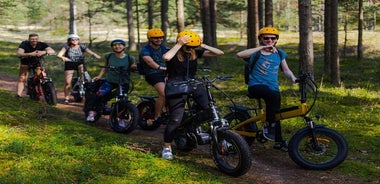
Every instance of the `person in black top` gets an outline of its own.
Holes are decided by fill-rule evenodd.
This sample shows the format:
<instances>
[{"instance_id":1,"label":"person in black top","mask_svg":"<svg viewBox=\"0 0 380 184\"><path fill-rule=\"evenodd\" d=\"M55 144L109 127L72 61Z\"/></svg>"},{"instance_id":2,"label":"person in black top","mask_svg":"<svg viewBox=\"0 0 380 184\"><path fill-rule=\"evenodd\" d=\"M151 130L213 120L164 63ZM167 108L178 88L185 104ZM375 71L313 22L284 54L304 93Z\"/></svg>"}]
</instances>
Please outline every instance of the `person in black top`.
<instances>
[{"instance_id":1,"label":"person in black top","mask_svg":"<svg viewBox=\"0 0 380 184\"><path fill-rule=\"evenodd\" d=\"M18 48L17 55L20 59L19 79L17 83L17 90L16 95L17 97L21 97L28 77L30 69L34 69L39 76L41 69L40 70L41 65L40 60L42 60L44 55L53 54L56 52L47 44L39 41L39 35L34 33L31 34L29 34L29 38L21 43Z\"/></svg>"},{"instance_id":2,"label":"person in black top","mask_svg":"<svg viewBox=\"0 0 380 184\"><path fill-rule=\"evenodd\" d=\"M179 33L177 37L177 41L176 45L163 55L163 60L167 62L167 70L168 78L167 83L175 81L183 81L189 78L195 78L198 64L197 59L202 57L219 56L224 54L224 52L218 49L202 43L198 34L192 31L185 30ZM174 138L176 129L181 122L184 112L187 95L179 95L181 96L166 97L166 102L169 108L170 118L164 133L164 143L162 153L162 158L170 160L173 159L171 144ZM200 114L200 118L204 119L209 118L210 111L208 105L208 100L206 91L200 84L195 90L191 92L194 97L196 102L201 106L203 110ZM201 49L196 49L197 47L201 47Z\"/></svg>"}]
</instances>

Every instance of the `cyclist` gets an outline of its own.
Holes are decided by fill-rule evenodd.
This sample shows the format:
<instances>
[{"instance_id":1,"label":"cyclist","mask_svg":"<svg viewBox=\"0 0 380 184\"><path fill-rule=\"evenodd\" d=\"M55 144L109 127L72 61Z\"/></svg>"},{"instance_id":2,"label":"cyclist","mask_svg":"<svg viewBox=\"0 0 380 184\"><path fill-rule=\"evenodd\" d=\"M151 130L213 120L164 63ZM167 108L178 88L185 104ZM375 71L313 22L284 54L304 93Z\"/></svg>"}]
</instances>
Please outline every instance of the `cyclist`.
<instances>
[{"instance_id":1,"label":"cyclist","mask_svg":"<svg viewBox=\"0 0 380 184\"><path fill-rule=\"evenodd\" d=\"M64 93L65 99L64 103L67 104L69 103L69 90L71 85L71 81L75 70L79 70L82 74L84 71L84 66L83 66L85 58L85 53L86 53L98 59L102 58L97 54L92 51L84 45L80 43L80 38L78 35L74 34L69 34L67 38L67 43L62 47L57 56L57 58L60 58L65 64L64 68L65 80Z\"/></svg>"},{"instance_id":2,"label":"cyclist","mask_svg":"<svg viewBox=\"0 0 380 184\"><path fill-rule=\"evenodd\" d=\"M123 91L128 91L129 87L130 80L130 76L129 72L123 72L121 77L118 71L107 70L106 68L102 68L99 74L92 79L95 81L101 79L104 74L106 74L105 81L100 87L97 92L96 96L93 100L87 119L87 121L91 122L95 120L96 112L96 108L98 108L100 102L104 101L103 97L114 89L118 87L120 78L123 86ZM126 45L125 41L119 39L115 39L110 43L113 52L105 56L106 60L104 66L124 67L124 69L134 71L132 70L136 70L137 66L135 62L135 58L132 56L124 52ZM126 126L121 124L120 124L121 127ZM85 99L88 100L90 99Z\"/></svg>"},{"instance_id":3,"label":"cyclist","mask_svg":"<svg viewBox=\"0 0 380 184\"><path fill-rule=\"evenodd\" d=\"M166 64L164 60L163 62L162 55L168 51L167 47L163 45L163 42L165 34L161 29L154 28L147 31L147 38L149 43L140 50L139 59L141 63L144 67L145 79L147 83L154 87L158 94L158 99L156 100L155 107L154 119L147 120L147 124L150 125L155 123L159 123L162 110L165 104L165 95L164 91L165 87L166 69Z\"/></svg>"},{"instance_id":4,"label":"cyclist","mask_svg":"<svg viewBox=\"0 0 380 184\"><path fill-rule=\"evenodd\" d=\"M56 53L55 52L49 45L44 42L40 42L39 39L39 35L35 33L31 33L33 34L29 34L28 40L22 42L19 46L17 51L17 55L20 59L19 75L19 79L17 85L17 92L16 97L22 97L22 93L24 89L29 73L30 69L34 69L37 75L41 75L41 65L40 61L42 60L44 55L52 54Z\"/></svg>"},{"instance_id":5,"label":"cyclist","mask_svg":"<svg viewBox=\"0 0 380 184\"><path fill-rule=\"evenodd\" d=\"M197 70L198 58L204 57L219 56L224 54L224 52L218 49L202 43L198 34L192 31L185 30L179 33L177 37L177 41L176 45L163 55L163 59L167 62L167 68L168 78L167 83L179 81L184 81L190 78L195 78L196 72ZM168 105L170 115L169 120L164 133L164 143L162 153L162 158L170 160L173 159L171 144L174 138L177 128L181 122L184 112L187 95L179 95L181 96L166 97L166 102ZM206 91L200 84L194 91L191 91L197 103L202 107L203 111L199 113L198 112L200 121L208 119L210 117L210 113ZM200 49L196 49L197 47L201 47Z\"/></svg>"},{"instance_id":6,"label":"cyclist","mask_svg":"<svg viewBox=\"0 0 380 184\"><path fill-rule=\"evenodd\" d=\"M260 54L249 76L248 89L248 94L254 98L263 98L266 105L266 121L264 125L263 132L264 137L270 140L275 140L274 148L287 151L287 143L282 139L281 126L279 121L275 122L275 115L280 109L281 98L279 89L278 78L278 70L281 69L288 78L295 82L296 78L293 73L289 68L286 61L286 53L282 50L275 48L276 44L279 38L279 32L276 28L270 27L265 27L261 29L260 28L258 37L260 45L259 47L248 49L237 53L236 55L241 58L248 58L252 62L256 54Z\"/></svg>"}]
</instances>

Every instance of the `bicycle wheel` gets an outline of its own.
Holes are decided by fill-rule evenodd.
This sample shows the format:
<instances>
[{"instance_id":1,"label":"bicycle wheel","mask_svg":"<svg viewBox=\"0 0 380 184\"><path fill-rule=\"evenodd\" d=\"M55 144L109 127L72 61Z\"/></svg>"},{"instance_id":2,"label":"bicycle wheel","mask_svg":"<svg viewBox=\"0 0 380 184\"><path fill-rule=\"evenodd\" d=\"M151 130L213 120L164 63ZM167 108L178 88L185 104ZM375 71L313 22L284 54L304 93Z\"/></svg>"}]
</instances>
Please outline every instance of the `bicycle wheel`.
<instances>
[{"instance_id":1,"label":"bicycle wheel","mask_svg":"<svg viewBox=\"0 0 380 184\"><path fill-rule=\"evenodd\" d=\"M233 127L240 123L241 122L249 118L245 114L237 112L232 112L228 114L223 118L227 120L231 127ZM256 123L251 123L246 125L236 130L247 132L257 132L258 130ZM253 143L255 139L255 137L247 136L243 136L244 140L245 139L249 146L251 146Z\"/></svg>"},{"instance_id":2,"label":"bicycle wheel","mask_svg":"<svg viewBox=\"0 0 380 184\"><path fill-rule=\"evenodd\" d=\"M137 107L139 114L139 118L138 125L144 130L156 130L159 126L160 128L161 123L153 122L152 124L148 124L147 121L148 119L152 119L154 118L155 108L155 103L150 101L143 101L137 105Z\"/></svg>"},{"instance_id":3,"label":"bicycle wheel","mask_svg":"<svg viewBox=\"0 0 380 184\"><path fill-rule=\"evenodd\" d=\"M135 106L128 102L117 102L112 105L111 115L110 113L109 122L111 127L115 132L122 133L128 133L134 130L137 126L139 118L138 110Z\"/></svg>"},{"instance_id":4,"label":"bicycle wheel","mask_svg":"<svg viewBox=\"0 0 380 184\"><path fill-rule=\"evenodd\" d=\"M48 81L41 85L41 87L42 87L45 99L46 102L50 105L56 105L57 103L57 97L55 88L52 82L50 81Z\"/></svg>"},{"instance_id":5,"label":"bicycle wheel","mask_svg":"<svg viewBox=\"0 0 380 184\"><path fill-rule=\"evenodd\" d=\"M323 127L318 127L313 130L315 136L312 136L312 132L310 128L306 127L298 131L291 139L289 143L289 155L292 160L299 165L307 169L320 170L325 170L333 168L337 166L344 161L347 155L348 151L348 146L346 141L343 136L334 130Z\"/></svg>"},{"instance_id":6,"label":"bicycle wheel","mask_svg":"<svg viewBox=\"0 0 380 184\"><path fill-rule=\"evenodd\" d=\"M250 148L241 136L234 132L230 130L217 130L217 142L212 141L211 144L213 159L218 168L223 172L231 176L237 177L243 175L248 172L252 164L252 160Z\"/></svg>"},{"instance_id":7,"label":"bicycle wheel","mask_svg":"<svg viewBox=\"0 0 380 184\"><path fill-rule=\"evenodd\" d=\"M27 94L28 94L30 99L33 100L39 101L37 100L39 100L39 96L34 83L34 79L33 77L29 77L27 83L27 91L28 89Z\"/></svg>"},{"instance_id":8,"label":"bicycle wheel","mask_svg":"<svg viewBox=\"0 0 380 184\"><path fill-rule=\"evenodd\" d=\"M77 77L75 78L73 78L71 82L72 82L72 89L71 94L73 97L75 102L82 102L83 98L81 94L81 88L80 84L77 84L77 82L79 78Z\"/></svg>"}]
</instances>

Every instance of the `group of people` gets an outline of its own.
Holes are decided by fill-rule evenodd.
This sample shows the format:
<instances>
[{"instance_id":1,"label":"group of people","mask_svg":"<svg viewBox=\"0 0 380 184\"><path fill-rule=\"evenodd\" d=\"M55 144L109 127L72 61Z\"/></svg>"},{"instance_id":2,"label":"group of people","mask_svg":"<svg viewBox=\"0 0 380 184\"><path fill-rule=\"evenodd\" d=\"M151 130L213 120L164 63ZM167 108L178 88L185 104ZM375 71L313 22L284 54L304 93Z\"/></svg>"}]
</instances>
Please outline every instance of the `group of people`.
<instances>
[{"instance_id":1,"label":"group of people","mask_svg":"<svg viewBox=\"0 0 380 184\"><path fill-rule=\"evenodd\" d=\"M167 104L170 116L164 132L164 137L162 153L162 158L170 160L173 159L172 147L171 144L175 136L175 131L181 122L186 102L188 95L175 96L170 98L165 96L165 85L170 82L187 80L196 77L197 67L199 58L220 56L225 53L220 49L204 44L198 34L192 31L183 31L178 34L176 43L173 47L169 48L163 45L165 34L161 29L149 29L147 33L148 44L141 49L139 55L139 60L144 66L145 79L148 84L154 87L158 94L158 98L156 102L154 119L148 120L147 124L159 123L162 109ZM266 106L266 122L263 131L264 136L268 139L275 141L274 148L287 151L287 143L282 139L280 122L275 120L275 115L280 109L281 98L279 90L278 77L278 73L280 68L288 78L295 82L296 78L288 66L286 60L286 53L282 50L276 48L276 44L279 38L279 31L272 27L264 27L259 32L258 38L260 43L259 47L248 49L237 53L236 56L244 59L249 62L256 58L253 69L249 76L248 87L248 92L251 97L264 99ZM97 58L101 58L100 56L80 44L78 35L69 35L66 45L60 51L57 56L65 62L65 102L68 102L68 92L72 76L75 70L83 71L84 58L82 54L86 53ZM40 57L46 54L51 54L55 52L48 45L38 41L38 35L30 35L27 43L22 43L19 48L18 56L22 57L20 68L20 77L18 86L17 95L21 96L23 84L26 78L29 65L27 58ZM106 57L105 66L126 66L133 70L136 70L136 62L134 57L125 52L126 44L123 40L117 39L111 42L112 53ZM98 98L103 96L115 88L118 81L119 76L103 68L98 75L92 79L97 80L101 78L106 74L106 82L102 84L97 93ZM203 111L201 113L203 118L209 118L210 114L207 95L205 89L197 86L196 90L192 91L195 101L199 104ZM130 76L126 73L123 77L124 88L128 89L130 80ZM87 118L88 121L93 121L96 111L90 111Z\"/></svg>"}]
</instances>

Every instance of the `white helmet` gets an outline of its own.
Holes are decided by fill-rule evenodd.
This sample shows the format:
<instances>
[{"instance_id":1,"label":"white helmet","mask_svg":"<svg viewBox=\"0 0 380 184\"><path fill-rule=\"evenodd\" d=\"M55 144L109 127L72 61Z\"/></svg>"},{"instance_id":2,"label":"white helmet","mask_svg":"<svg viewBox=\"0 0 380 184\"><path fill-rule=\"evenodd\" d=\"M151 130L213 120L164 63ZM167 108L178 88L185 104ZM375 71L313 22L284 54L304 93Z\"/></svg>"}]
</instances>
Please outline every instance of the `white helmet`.
<instances>
[{"instance_id":1,"label":"white helmet","mask_svg":"<svg viewBox=\"0 0 380 184\"><path fill-rule=\"evenodd\" d=\"M76 34L69 34L67 39L74 39L72 38L76 39L80 39L80 37Z\"/></svg>"}]
</instances>

